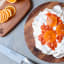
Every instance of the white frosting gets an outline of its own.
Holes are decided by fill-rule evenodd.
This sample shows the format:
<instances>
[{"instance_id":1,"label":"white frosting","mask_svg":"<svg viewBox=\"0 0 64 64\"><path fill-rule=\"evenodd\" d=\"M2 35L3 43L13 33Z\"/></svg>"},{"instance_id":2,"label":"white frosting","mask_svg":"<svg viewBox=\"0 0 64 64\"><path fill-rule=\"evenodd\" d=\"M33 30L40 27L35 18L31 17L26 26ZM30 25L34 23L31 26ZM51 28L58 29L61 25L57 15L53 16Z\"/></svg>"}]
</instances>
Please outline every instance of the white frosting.
<instances>
[{"instance_id":1,"label":"white frosting","mask_svg":"<svg viewBox=\"0 0 64 64\"><path fill-rule=\"evenodd\" d=\"M52 13L53 13L60 17L63 22L64 22L64 18L63 13L64 13L62 8L60 7L62 6L57 5L52 8L54 9L49 9L47 8L43 10L45 11L40 11L40 13L34 18L34 22L32 23L33 31L34 31L33 34L35 40L35 44L36 48L37 48L43 53L48 55L52 55L57 58L59 58L64 57L64 37L63 39L60 44L59 42L57 48L55 48L54 52L52 49L51 51L51 47L50 49L47 45L42 45L40 41L39 42L38 37L41 33L41 28L40 28L43 23L46 25L47 25L46 21L47 17L45 14L49 12ZM56 30L56 27L53 27L53 30ZM57 40L56 39L56 41L57 41Z\"/></svg>"},{"instance_id":2,"label":"white frosting","mask_svg":"<svg viewBox=\"0 0 64 64\"><path fill-rule=\"evenodd\" d=\"M6 0L0 0L0 5L1 7Z\"/></svg>"}]
</instances>

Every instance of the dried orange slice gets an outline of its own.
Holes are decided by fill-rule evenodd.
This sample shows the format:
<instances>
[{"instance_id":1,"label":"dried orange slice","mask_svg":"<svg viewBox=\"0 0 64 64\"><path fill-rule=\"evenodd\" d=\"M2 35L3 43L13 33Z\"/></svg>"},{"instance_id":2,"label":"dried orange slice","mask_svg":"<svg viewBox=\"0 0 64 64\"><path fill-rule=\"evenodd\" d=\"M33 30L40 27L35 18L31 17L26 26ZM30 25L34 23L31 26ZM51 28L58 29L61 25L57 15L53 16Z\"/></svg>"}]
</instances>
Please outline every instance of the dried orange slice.
<instances>
[{"instance_id":1,"label":"dried orange slice","mask_svg":"<svg viewBox=\"0 0 64 64\"><path fill-rule=\"evenodd\" d=\"M8 15L5 9L2 10L3 18L3 22L2 23L6 22L8 19Z\"/></svg>"},{"instance_id":2,"label":"dried orange slice","mask_svg":"<svg viewBox=\"0 0 64 64\"><path fill-rule=\"evenodd\" d=\"M47 24L52 27L55 26L56 26L57 22L57 16L53 15L55 14L51 14L47 16Z\"/></svg>"},{"instance_id":3,"label":"dried orange slice","mask_svg":"<svg viewBox=\"0 0 64 64\"><path fill-rule=\"evenodd\" d=\"M15 0L6 0L10 3L15 3L17 1Z\"/></svg>"},{"instance_id":4,"label":"dried orange slice","mask_svg":"<svg viewBox=\"0 0 64 64\"><path fill-rule=\"evenodd\" d=\"M6 9L10 9L12 13L12 15L13 17L16 13L16 8L13 6L8 6L4 8Z\"/></svg>"},{"instance_id":5,"label":"dried orange slice","mask_svg":"<svg viewBox=\"0 0 64 64\"><path fill-rule=\"evenodd\" d=\"M1 23L5 22L3 20L3 14L1 10L0 13L0 23Z\"/></svg>"},{"instance_id":6,"label":"dried orange slice","mask_svg":"<svg viewBox=\"0 0 64 64\"><path fill-rule=\"evenodd\" d=\"M64 24L60 24L56 27L56 31L58 35L64 35Z\"/></svg>"},{"instance_id":7,"label":"dried orange slice","mask_svg":"<svg viewBox=\"0 0 64 64\"><path fill-rule=\"evenodd\" d=\"M45 32L44 36L44 40L48 42L52 42L51 43L55 41L56 39L56 33L52 30L48 30L50 31Z\"/></svg>"},{"instance_id":8,"label":"dried orange slice","mask_svg":"<svg viewBox=\"0 0 64 64\"><path fill-rule=\"evenodd\" d=\"M9 14L6 9L3 9L3 10L7 15L8 19L9 18Z\"/></svg>"},{"instance_id":9,"label":"dried orange slice","mask_svg":"<svg viewBox=\"0 0 64 64\"><path fill-rule=\"evenodd\" d=\"M9 16L9 19L12 15L12 13L10 9L6 9L7 12Z\"/></svg>"}]
</instances>

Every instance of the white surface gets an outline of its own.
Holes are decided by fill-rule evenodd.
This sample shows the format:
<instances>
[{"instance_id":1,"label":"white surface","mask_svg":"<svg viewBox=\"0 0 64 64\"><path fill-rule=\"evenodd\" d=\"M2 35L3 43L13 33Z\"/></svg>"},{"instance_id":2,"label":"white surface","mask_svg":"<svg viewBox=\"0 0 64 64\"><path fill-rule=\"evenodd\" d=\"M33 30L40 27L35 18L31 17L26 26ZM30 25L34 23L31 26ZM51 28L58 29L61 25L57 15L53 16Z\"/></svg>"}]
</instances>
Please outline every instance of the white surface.
<instances>
[{"instance_id":1,"label":"white surface","mask_svg":"<svg viewBox=\"0 0 64 64\"><path fill-rule=\"evenodd\" d=\"M20 54L24 54L26 56L39 63L38 64L40 63L40 64L50 64L50 63L39 60L38 58L35 57L34 55L32 55L32 54L27 47L24 39L24 31L23 31L24 30L24 24L25 24L26 20L27 19L28 15L21 21L21 23L11 32L6 37L3 37L4 38L0 37L0 44L2 44L20 53ZM17 64L9 59L10 59L0 53L0 64ZM33 1L33 5L34 5L33 10L36 7L41 4L48 1L48 0L32 0ZM58 64L64 64L64 63L58 63ZM62 1L62 0L58 0L58 1ZM54 64L57 64L57 63L54 63ZM53 64L52 62L51 64ZM64 1L64 0L63 0Z\"/></svg>"},{"instance_id":2,"label":"white surface","mask_svg":"<svg viewBox=\"0 0 64 64\"><path fill-rule=\"evenodd\" d=\"M6 56L4 54L0 53L0 64L17 64L17 63L13 61Z\"/></svg>"},{"instance_id":3,"label":"white surface","mask_svg":"<svg viewBox=\"0 0 64 64\"><path fill-rule=\"evenodd\" d=\"M14 61L19 64L23 63L23 64L27 63L28 64L34 64L28 60L25 56L21 55L15 51L9 48L7 48L7 47L0 44L0 53L4 54L6 56L13 61Z\"/></svg>"},{"instance_id":4,"label":"white surface","mask_svg":"<svg viewBox=\"0 0 64 64\"><path fill-rule=\"evenodd\" d=\"M21 63L21 60L22 62L25 58L26 57L22 56L14 51L2 45L0 45L0 53L4 54L6 56L12 60L19 64Z\"/></svg>"}]
</instances>

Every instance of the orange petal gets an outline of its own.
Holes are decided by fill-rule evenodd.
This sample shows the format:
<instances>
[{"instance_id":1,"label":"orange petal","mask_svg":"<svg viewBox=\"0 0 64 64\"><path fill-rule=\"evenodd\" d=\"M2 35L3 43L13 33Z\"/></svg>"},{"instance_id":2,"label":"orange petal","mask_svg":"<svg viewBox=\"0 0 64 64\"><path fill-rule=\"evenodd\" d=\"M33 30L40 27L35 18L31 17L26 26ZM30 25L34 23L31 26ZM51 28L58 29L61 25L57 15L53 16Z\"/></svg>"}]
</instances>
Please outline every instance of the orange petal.
<instances>
[{"instance_id":1,"label":"orange petal","mask_svg":"<svg viewBox=\"0 0 64 64\"><path fill-rule=\"evenodd\" d=\"M51 15L47 17L47 24L52 27L55 26L56 26L57 22L57 16L56 16L53 14L51 14Z\"/></svg>"},{"instance_id":2,"label":"orange petal","mask_svg":"<svg viewBox=\"0 0 64 64\"><path fill-rule=\"evenodd\" d=\"M55 50L55 46L54 43L47 43L48 47L49 47L53 50Z\"/></svg>"},{"instance_id":3,"label":"orange petal","mask_svg":"<svg viewBox=\"0 0 64 64\"><path fill-rule=\"evenodd\" d=\"M54 43L55 49L57 46L57 42Z\"/></svg>"},{"instance_id":4,"label":"orange petal","mask_svg":"<svg viewBox=\"0 0 64 64\"><path fill-rule=\"evenodd\" d=\"M48 47L52 48L51 47L51 43L47 43Z\"/></svg>"},{"instance_id":5,"label":"orange petal","mask_svg":"<svg viewBox=\"0 0 64 64\"><path fill-rule=\"evenodd\" d=\"M64 35L64 24L60 24L56 27L56 31L58 35Z\"/></svg>"},{"instance_id":6,"label":"orange petal","mask_svg":"<svg viewBox=\"0 0 64 64\"><path fill-rule=\"evenodd\" d=\"M41 42L43 39L43 35L42 34L38 36L38 38Z\"/></svg>"},{"instance_id":7,"label":"orange petal","mask_svg":"<svg viewBox=\"0 0 64 64\"><path fill-rule=\"evenodd\" d=\"M42 40L42 45L45 45L46 44L45 40Z\"/></svg>"}]
</instances>

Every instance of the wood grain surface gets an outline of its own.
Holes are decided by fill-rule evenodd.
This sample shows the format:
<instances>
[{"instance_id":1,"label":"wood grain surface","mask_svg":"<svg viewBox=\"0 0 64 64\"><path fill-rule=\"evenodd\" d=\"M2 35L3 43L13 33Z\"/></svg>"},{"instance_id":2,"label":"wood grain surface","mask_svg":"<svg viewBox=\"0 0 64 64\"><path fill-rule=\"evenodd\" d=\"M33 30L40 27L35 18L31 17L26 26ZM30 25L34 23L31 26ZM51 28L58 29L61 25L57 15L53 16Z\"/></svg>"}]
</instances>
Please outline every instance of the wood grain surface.
<instances>
[{"instance_id":1,"label":"wood grain surface","mask_svg":"<svg viewBox=\"0 0 64 64\"><path fill-rule=\"evenodd\" d=\"M16 15L10 19L9 18L8 22L0 24L0 36L4 36L14 28L20 21L25 15L29 10L31 5L30 2L30 0L17 0L19 1L13 4L11 4L7 2L4 3L2 7L0 7L0 9L2 9L6 7L4 6L12 5L16 7Z\"/></svg>"},{"instance_id":2,"label":"wood grain surface","mask_svg":"<svg viewBox=\"0 0 64 64\"><path fill-rule=\"evenodd\" d=\"M45 3L41 5L34 9L30 15L29 16L27 20L24 28L24 32L25 38L27 45L33 54L40 59L48 62L54 62L52 63L63 62L64 60L64 58L58 58L60 59L55 58L51 55L46 55L42 53L41 54L41 50L40 52L39 50L35 48L35 43L33 35L32 23L35 16L41 11L43 11L43 9L48 8L53 8L53 6L58 5L62 6L63 8L64 4L63 3L55 2L49 2Z\"/></svg>"}]
</instances>

